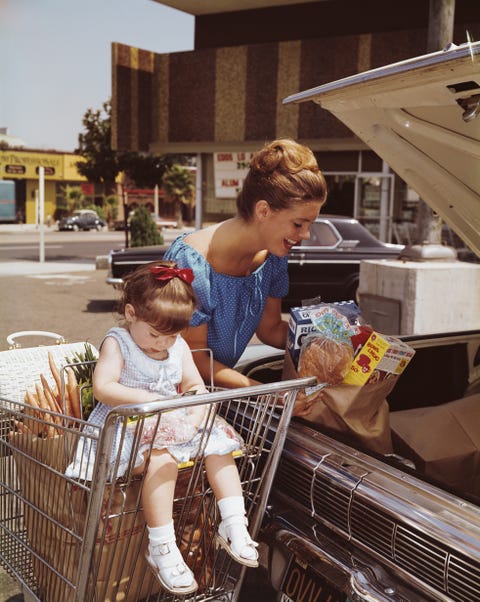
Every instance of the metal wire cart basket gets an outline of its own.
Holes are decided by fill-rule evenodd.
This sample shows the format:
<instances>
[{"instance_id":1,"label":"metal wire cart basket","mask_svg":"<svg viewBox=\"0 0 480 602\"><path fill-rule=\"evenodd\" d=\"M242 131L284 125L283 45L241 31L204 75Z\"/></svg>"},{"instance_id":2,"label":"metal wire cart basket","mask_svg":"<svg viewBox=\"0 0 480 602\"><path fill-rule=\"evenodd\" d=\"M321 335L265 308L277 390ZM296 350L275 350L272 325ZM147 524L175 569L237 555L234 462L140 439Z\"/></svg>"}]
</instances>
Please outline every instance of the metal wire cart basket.
<instances>
[{"instance_id":1,"label":"metal wire cart basket","mask_svg":"<svg viewBox=\"0 0 480 602\"><path fill-rule=\"evenodd\" d=\"M236 459L245 497L250 534L255 538L260 528L273 478L280 456L297 391L313 382L307 378L234 390L215 390L210 393L112 409L103 427L92 427L84 419L46 409L35 411L24 401L25 384L34 382L47 372L49 350L56 357L67 357L79 348L77 343L0 352L0 561L5 570L18 580L27 599L55 602L176 600L175 596L163 590L149 569L144 556L147 545L146 527L142 512L141 495L144 474L133 475L133 461L120 473L120 450L129 438L133 452L138 445L145 419L155 417L157 428L164 412L182 406L204 405L209 413L198 455L193 461L180 465L174 504L174 519L178 544L199 585L197 592L181 600L236 600L246 571L214 543L219 520L214 497L205 476L203 454L214 415L220 415L242 436L244 444ZM65 470L74 458L78 446L88 439L96 444L96 457L91 480L66 477ZM68 363L61 364L63 392Z\"/></svg>"}]
</instances>

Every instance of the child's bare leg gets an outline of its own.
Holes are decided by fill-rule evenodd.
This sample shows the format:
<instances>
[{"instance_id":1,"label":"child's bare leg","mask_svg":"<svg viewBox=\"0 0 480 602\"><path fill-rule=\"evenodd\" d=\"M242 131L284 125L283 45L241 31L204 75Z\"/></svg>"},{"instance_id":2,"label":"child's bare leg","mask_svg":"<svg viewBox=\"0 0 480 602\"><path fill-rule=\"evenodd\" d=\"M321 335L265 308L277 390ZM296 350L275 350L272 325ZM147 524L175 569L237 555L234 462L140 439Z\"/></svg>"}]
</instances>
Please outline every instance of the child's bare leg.
<instances>
[{"instance_id":1,"label":"child's bare leg","mask_svg":"<svg viewBox=\"0 0 480 602\"><path fill-rule=\"evenodd\" d=\"M173 521L173 507L174 493L178 472L177 461L167 452L163 450L152 450L150 461L144 480L142 492L142 500L149 538L147 561L162 585L167 590L175 594L186 594L193 593L198 587L192 572L186 565L177 546Z\"/></svg>"},{"instance_id":2,"label":"child's bare leg","mask_svg":"<svg viewBox=\"0 0 480 602\"><path fill-rule=\"evenodd\" d=\"M205 458L205 464L208 480L211 487L217 500L227 497L234 496L243 496L242 488L237 467L231 453L224 455L210 455Z\"/></svg>"},{"instance_id":3,"label":"child's bare leg","mask_svg":"<svg viewBox=\"0 0 480 602\"><path fill-rule=\"evenodd\" d=\"M235 462L230 453L226 455L210 455L205 458L205 463L208 480L216 497L222 521L219 526L218 535L218 541L236 561L251 567L258 567L258 554L256 550L257 544L251 538L247 529L247 520L245 514L245 508L241 482Z\"/></svg>"},{"instance_id":4,"label":"child's bare leg","mask_svg":"<svg viewBox=\"0 0 480 602\"><path fill-rule=\"evenodd\" d=\"M172 522L173 504L175 487L178 474L178 465L176 460L165 450L158 450L152 449L150 460L144 480L142 492L142 496L143 508L146 521L149 527L159 527Z\"/></svg>"}]
</instances>

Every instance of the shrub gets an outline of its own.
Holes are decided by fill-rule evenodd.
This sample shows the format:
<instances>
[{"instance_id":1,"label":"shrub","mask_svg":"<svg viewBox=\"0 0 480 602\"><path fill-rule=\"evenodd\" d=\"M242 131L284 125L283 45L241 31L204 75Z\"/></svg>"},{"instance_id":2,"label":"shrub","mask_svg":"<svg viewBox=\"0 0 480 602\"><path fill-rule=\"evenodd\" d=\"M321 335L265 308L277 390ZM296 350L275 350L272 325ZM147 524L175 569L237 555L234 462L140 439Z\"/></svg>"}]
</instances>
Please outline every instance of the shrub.
<instances>
[{"instance_id":1,"label":"shrub","mask_svg":"<svg viewBox=\"0 0 480 602\"><path fill-rule=\"evenodd\" d=\"M131 247L138 247L163 244L163 238L158 229L148 209L143 206L139 206L135 211L130 221Z\"/></svg>"}]
</instances>

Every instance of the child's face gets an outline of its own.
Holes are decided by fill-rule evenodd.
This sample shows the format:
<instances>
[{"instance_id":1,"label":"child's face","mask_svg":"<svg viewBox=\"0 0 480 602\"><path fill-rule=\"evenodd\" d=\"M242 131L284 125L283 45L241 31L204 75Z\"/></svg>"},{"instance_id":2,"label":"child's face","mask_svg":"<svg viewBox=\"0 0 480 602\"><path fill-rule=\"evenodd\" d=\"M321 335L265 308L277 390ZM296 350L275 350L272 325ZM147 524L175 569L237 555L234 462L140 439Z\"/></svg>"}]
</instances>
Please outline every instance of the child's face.
<instances>
[{"instance_id":1,"label":"child's face","mask_svg":"<svg viewBox=\"0 0 480 602\"><path fill-rule=\"evenodd\" d=\"M172 334L164 334L160 333L148 323L136 317L134 307L127 303L125 310L125 316L129 331L134 341L145 354L153 359L165 359L168 354L168 349L175 343L178 333Z\"/></svg>"}]
</instances>

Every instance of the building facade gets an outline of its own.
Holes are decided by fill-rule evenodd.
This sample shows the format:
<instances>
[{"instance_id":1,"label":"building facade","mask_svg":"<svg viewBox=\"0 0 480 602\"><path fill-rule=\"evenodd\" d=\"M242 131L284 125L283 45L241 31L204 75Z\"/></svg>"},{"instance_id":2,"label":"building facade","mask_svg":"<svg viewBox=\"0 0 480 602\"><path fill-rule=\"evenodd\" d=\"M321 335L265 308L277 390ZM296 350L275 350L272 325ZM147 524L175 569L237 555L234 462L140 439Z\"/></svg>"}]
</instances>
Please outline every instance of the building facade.
<instances>
[{"instance_id":1,"label":"building facade","mask_svg":"<svg viewBox=\"0 0 480 602\"><path fill-rule=\"evenodd\" d=\"M53 220L57 206L62 206L63 192L66 186L81 186L85 195L94 198L94 186L88 184L85 178L78 173L76 163L79 159L78 155L62 152L7 148L0 151L0 182L13 182L14 198L12 208L2 216L2 221L19 222L34 224L38 222L39 168L44 167L44 214L43 219L47 221L48 215Z\"/></svg>"},{"instance_id":2,"label":"building facade","mask_svg":"<svg viewBox=\"0 0 480 602\"><path fill-rule=\"evenodd\" d=\"M159 54L115 43L112 47L112 108L113 144L114 148L164 153L184 153L197 155L197 208L201 207L201 221L216 221L234 213L236 192L242 184L249 154L271 139L290 137L311 146L329 183L329 195L325 211L357 216L382 240L391 241L409 235L405 223L413 223L418 197L392 172L388 166L334 117L313 104L283 105L282 100L291 94L370 69L427 53L429 0L407 0L401 3L388 3L378 0L353 1L327 0L300 3L287 0L216 1L173 0L162 3L195 15L195 47L194 51ZM456 0L454 42L458 44L480 37L480 3Z\"/></svg>"}]
</instances>

